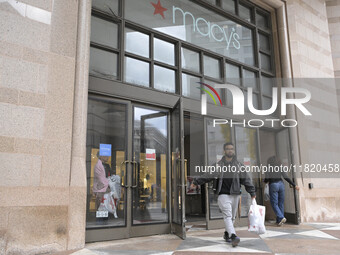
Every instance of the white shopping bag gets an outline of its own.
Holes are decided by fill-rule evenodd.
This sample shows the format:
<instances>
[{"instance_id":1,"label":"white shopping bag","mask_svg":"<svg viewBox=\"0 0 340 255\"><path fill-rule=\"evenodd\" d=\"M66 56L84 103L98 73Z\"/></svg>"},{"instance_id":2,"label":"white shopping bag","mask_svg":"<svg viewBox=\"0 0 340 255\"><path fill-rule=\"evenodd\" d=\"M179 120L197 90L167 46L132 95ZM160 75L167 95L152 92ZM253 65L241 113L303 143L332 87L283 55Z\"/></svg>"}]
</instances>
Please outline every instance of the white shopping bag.
<instances>
[{"instance_id":1,"label":"white shopping bag","mask_svg":"<svg viewBox=\"0 0 340 255\"><path fill-rule=\"evenodd\" d=\"M253 198L248 215L248 231L253 232L257 234L264 234L266 231L264 223L265 219L265 206L263 206L257 205L255 198L254 200Z\"/></svg>"},{"instance_id":2,"label":"white shopping bag","mask_svg":"<svg viewBox=\"0 0 340 255\"><path fill-rule=\"evenodd\" d=\"M107 211L113 214L115 218L118 218L116 211L116 205L115 201L113 197L113 192L108 192L110 193L105 193L102 200L100 205L97 211Z\"/></svg>"},{"instance_id":3,"label":"white shopping bag","mask_svg":"<svg viewBox=\"0 0 340 255\"><path fill-rule=\"evenodd\" d=\"M269 201L270 200L269 189L269 184L267 184L269 183L265 184L264 193L264 201Z\"/></svg>"}]
</instances>

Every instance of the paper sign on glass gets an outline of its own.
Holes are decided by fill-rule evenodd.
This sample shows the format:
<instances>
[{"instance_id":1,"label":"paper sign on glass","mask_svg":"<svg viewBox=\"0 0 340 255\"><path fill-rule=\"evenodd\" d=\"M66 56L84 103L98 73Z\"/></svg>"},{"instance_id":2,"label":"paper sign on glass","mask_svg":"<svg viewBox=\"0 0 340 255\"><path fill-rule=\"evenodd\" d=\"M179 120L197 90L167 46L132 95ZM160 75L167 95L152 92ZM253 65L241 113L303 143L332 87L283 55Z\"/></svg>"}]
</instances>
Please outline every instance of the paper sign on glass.
<instances>
[{"instance_id":1,"label":"paper sign on glass","mask_svg":"<svg viewBox=\"0 0 340 255\"><path fill-rule=\"evenodd\" d=\"M99 151L99 155L102 156L109 156L110 158L111 154L111 150L112 146L111 144L100 144Z\"/></svg>"},{"instance_id":2,"label":"paper sign on glass","mask_svg":"<svg viewBox=\"0 0 340 255\"><path fill-rule=\"evenodd\" d=\"M155 149L146 149L146 160L156 160L156 154Z\"/></svg>"}]
</instances>

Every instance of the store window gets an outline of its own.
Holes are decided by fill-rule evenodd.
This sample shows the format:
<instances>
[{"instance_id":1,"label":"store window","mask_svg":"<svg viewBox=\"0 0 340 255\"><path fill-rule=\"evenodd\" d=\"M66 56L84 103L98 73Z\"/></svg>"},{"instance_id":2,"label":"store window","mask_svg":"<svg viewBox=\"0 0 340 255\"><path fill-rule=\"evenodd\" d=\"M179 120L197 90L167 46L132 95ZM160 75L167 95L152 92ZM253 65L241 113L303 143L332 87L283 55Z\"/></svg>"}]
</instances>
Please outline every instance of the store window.
<instances>
[{"instance_id":1,"label":"store window","mask_svg":"<svg viewBox=\"0 0 340 255\"><path fill-rule=\"evenodd\" d=\"M269 29L270 27L270 21L269 21L270 19L268 15L260 12L257 12L256 15L256 22L258 26L264 29Z\"/></svg>"},{"instance_id":2,"label":"store window","mask_svg":"<svg viewBox=\"0 0 340 255\"><path fill-rule=\"evenodd\" d=\"M182 47L181 50L182 56L181 60L182 64L182 68L184 69L198 73L200 72L200 64L199 53Z\"/></svg>"},{"instance_id":3,"label":"store window","mask_svg":"<svg viewBox=\"0 0 340 255\"><path fill-rule=\"evenodd\" d=\"M127 28L125 28L125 51L131 53L144 57L149 58L150 53L149 50L149 35Z\"/></svg>"},{"instance_id":4,"label":"store window","mask_svg":"<svg viewBox=\"0 0 340 255\"><path fill-rule=\"evenodd\" d=\"M160 90L168 92L175 92L175 71L168 68L160 67L162 66L155 65L154 68L154 88Z\"/></svg>"},{"instance_id":5,"label":"store window","mask_svg":"<svg viewBox=\"0 0 340 255\"><path fill-rule=\"evenodd\" d=\"M250 22L252 21L252 12L251 8L243 4L239 4L239 16L244 19Z\"/></svg>"},{"instance_id":6,"label":"store window","mask_svg":"<svg viewBox=\"0 0 340 255\"><path fill-rule=\"evenodd\" d=\"M225 10L232 13L235 13L235 0L222 0L221 3L221 7Z\"/></svg>"},{"instance_id":7,"label":"store window","mask_svg":"<svg viewBox=\"0 0 340 255\"><path fill-rule=\"evenodd\" d=\"M174 44L167 42L163 40L157 39L159 38L154 38L154 58L157 62L158 61L171 65L175 65L175 48Z\"/></svg>"},{"instance_id":8,"label":"store window","mask_svg":"<svg viewBox=\"0 0 340 255\"><path fill-rule=\"evenodd\" d=\"M124 74L124 78L126 82L147 87L149 87L150 84L149 75L150 77L149 70L150 67L148 62L143 61L128 57L125 57L125 66L124 70L125 70Z\"/></svg>"},{"instance_id":9,"label":"store window","mask_svg":"<svg viewBox=\"0 0 340 255\"><path fill-rule=\"evenodd\" d=\"M105 78L112 79L114 80L117 79L117 62L118 54L99 49L100 48L91 47L90 50L90 55L91 61L89 69L90 74L91 74Z\"/></svg>"},{"instance_id":10,"label":"store window","mask_svg":"<svg viewBox=\"0 0 340 255\"><path fill-rule=\"evenodd\" d=\"M109 15L118 16L120 15L119 8L119 0L92 0L92 8L98 10L102 11L109 14Z\"/></svg>"},{"instance_id":11,"label":"store window","mask_svg":"<svg viewBox=\"0 0 340 255\"><path fill-rule=\"evenodd\" d=\"M217 79L221 79L220 64L220 63L219 59L218 59L211 57L205 55L204 58L203 63L204 61L204 75Z\"/></svg>"},{"instance_id":12,"label":"store window","mask_svg":"<svg viewBox=\"0 0 340 255\"><path fill-rule=\"evenodd\" d=\"M126 105L93 99L89 99L88 106L86 152L87 186L87 203L86 218L87 228L97 228L103 225L111 227L122 226L126 224L125 212L126 194L120 185L125 183L126 173L125 169L121 163L125 161L127 120L126 117ZM106 209L104 201L111 199L110 204L112 204L110 213ZM109 196L109 190L113 195Z\"/></svg>"},{"instance_id":13,"label":"store window","mask_svg":"<svg viewBox=\"0 0 340 255\"><path fill-rule=\"evenodd\" d=\"M239 66L227 63L226 63L225 67L226 77L226 81L229 83L240 86L241 84L241 79L240 70Z\"/></svg>"},{"instance_id":14,"label":"store window","mask_svg":"<svg viewBox=\"0 0 340 255\"><path fill-rule=\"evenodd\" d=\"M109 21L93 16L92 15L91 24L91 42L107 46L114 48L117 48L118 44L118 25Z\"/></svg>"},{"instance_id":15,"label":"store window","mask_svg":"<svg viewBox=\"0 0 340 255\"><path fill-rule=\"evenodd\" d=\"M91 38L90 59L89 74L97 76L103 78L115 80L118 79L118 57L119 53L118 48L118 24L111 21L107 19L103 19L96 16L92 16L91 21Z\"/></svg>"},{"instance_id":16,"label":"store window","mask_svg":"<svg viewBox=\"0 0 340 255\"><path fill-rule=\"evenodd\" d=\"M192 99L199 100L204 92L202 83L209 81L209 85L230 83L239 87L246 95L249 88L253 89L253 100L255 109L266 109L270 108L272 100L271 88L275 85L272 81L276 74L276 69L274 61L273 35L271 29L271 13L246 0L225 0L197 2L187 0L159 1L142 0L138 1L129 0L103 1L93 1L90 64L90 75L106 79L122 81L126 83L168 93L175 93ZM232 107L231 93L221 90L222 106ZM208 99L208 103L216 103L212 100Z\"/></svg>"},{"instance_id":17,"label":"store window","mask_svg":"<svg viewBox=\"0 0 340 255\"><path fill-rule=\"evenodd\" d=\"M183 73L182 76L182 95L185 96L199 100L201 95L201 93L199 89L196 88L199 87L200 78L192 75L188 75Z\"/></svg>"},{"instance_id":18,"label":"store window","mask_svg":"<svg viewBox=\"0 0 340 255\"><path fill-rule=\"evenodd\" d=\"M249 46L254 48L253 39L253 34L250 28L242 25L230 20L191 1L187 0L162 1L159 15L155 15L157 12L149 0L140 0L137 5L135 0L125 0L125 18L132 21L184 41L215 52L242 62L252 65L255 63L254 58L254 50L249 53L244 53L244 47ZM237 54L231 54L229 49L237 49Z\"/></svg>"}]
</instances>

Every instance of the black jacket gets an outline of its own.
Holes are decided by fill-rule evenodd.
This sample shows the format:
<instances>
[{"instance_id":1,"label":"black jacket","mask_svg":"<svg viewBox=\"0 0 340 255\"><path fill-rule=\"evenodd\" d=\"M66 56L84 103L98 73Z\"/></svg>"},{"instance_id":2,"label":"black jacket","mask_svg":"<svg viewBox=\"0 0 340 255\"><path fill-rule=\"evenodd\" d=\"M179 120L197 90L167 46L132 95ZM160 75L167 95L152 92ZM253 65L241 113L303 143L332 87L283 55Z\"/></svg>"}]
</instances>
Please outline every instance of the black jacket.
<instances>
[{"instance_id":1,"label":"black jacket","mask_svg":"<svg viewBox=\"0 0 340 255\"><path fill-rule=\"evenodd\" d=\"M231 178L233 179L232 184L230 190L230 194L233 195L237 195L241 194L241 184L244 185L246 190L252 197L256 195L255 192L255 188L249 175L245 172L240 171L241 163L237 161L238 160L234 157L232 161L230 162L231 166L235 166L238 170L234 173L222 173L224 172L222 170L221 173L214 173L216 174L207 173L200 177L195 179L193 183L196 185L201 185L208 182L213 181L217 181L216 194L219 194L221 190L223 181L223 177L229 176L226 178L230 178L230 174L231 174ZM217 164L222 167L226 165L225 162L225 156L222 157L222 158Z\"/></svg>"}]
</instances>

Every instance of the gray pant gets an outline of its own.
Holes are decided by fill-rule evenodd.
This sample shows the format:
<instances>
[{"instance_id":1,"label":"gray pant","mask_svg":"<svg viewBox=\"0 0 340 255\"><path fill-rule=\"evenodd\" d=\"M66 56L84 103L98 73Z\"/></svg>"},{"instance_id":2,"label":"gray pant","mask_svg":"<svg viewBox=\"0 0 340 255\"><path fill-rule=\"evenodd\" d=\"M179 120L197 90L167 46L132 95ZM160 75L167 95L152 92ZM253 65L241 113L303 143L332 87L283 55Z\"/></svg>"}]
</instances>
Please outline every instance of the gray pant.
<instances>
[{"instance_id":1,"label":"gray pant","mask_svg":"<svg viewBox=\"0 0 340 255\"><path fill-rule=\"evenodd\" d=\"M228 233L230 237L232 233L236 235L236 233L233 225L235 220L238 208L239 201L240 199L240 195L227 195L223 194L218 196L218 204L221 211L222 212L225 224L225 229Z\"/></svg>"}]
</instances>

